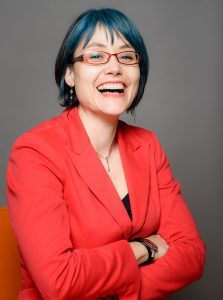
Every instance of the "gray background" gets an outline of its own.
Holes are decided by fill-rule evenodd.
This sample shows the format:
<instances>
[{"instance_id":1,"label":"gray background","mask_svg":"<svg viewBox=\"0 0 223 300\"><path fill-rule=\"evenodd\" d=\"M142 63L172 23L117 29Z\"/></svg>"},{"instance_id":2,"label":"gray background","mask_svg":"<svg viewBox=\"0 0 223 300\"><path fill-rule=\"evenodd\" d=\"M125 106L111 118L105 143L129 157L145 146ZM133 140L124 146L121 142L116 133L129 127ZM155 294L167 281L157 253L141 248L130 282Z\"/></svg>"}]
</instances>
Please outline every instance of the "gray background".
<instances>
[{"instance_id":1,"label":"gray background","mask_svg":"<svg viewBox=\"0 0 223 300\"><path fill-rule=\"evenodd\" d=\"M116 1L68 1L0 0L0 60L1 110L0 115L1 149L0 204L5 204L5 171L12 143L20 134L44 120L50 118L61 111L57 102L57 90L54 82L53 71L55 58L61 42L67 29L74 17L87 8L98 6L109 6L123 10L136 24L143 35L149 51L151 64L151 71L144 99L136 112L136 124L154 130L158 136L166 151L176 178L182 183L184 196L195 218L201 234L207 245L207 261L204 278L171 297L171 299L220 299L223 291L222 260L222 240L221 229L223 224L221 184L222 178L222 117L223 21L223 1L212 0L208 1L196 0ZM123 117L130 123L135 122L131 116Z\"/></svg>"}]
</instances>

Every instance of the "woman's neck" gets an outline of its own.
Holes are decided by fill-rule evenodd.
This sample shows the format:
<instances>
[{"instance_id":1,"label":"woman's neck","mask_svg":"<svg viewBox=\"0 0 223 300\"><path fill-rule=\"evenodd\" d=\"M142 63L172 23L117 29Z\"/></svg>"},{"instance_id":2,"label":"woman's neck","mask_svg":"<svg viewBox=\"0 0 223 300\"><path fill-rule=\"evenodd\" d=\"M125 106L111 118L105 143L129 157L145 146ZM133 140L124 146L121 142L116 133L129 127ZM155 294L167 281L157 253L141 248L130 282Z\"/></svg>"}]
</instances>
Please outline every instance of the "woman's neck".
<instances>
[{"instance_id":1,"label":"woman's neck","mask_svg":"<svg viewBox=\"0 0 223 300\"><path fill-rule=\"evenodd\" d=\"M80 118L87 133L94 149L103 156L107 156L109 153L112 146L114 145L116 133L118 122L118 117L116 116L103 116L102 114L98 115L90 111L83 110L83 108L79 107L78 106L78 111Z\"/></svg>"}]
</instances>

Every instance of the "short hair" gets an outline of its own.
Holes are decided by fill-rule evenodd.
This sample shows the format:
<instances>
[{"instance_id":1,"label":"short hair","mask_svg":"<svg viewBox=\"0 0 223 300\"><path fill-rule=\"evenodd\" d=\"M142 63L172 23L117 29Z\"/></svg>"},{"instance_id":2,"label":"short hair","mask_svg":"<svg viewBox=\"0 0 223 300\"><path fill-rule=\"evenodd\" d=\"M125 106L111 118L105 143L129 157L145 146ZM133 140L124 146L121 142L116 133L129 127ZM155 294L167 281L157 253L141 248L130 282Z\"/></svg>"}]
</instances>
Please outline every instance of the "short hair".
<instances>
[{"instance_id":1,"label":"short hair","mask_svg":"<svg viewBox=\"0 0 223 300\"><path fill-rule=\"evenodd\" d=\"M98 9L90 9L85 11L74 20L67 33L58 52L55 65L55 78L59 91L59 101L61 106L68 108L79 105L79 103L74 90L74 100L72 104L69 97L70 93L70 88L65 82L64 78L67 67L72 64L73 54L81 40L85 38L84 45L85 48L93 35L97 25L100 25L107 29L111 37L112 44L114 41L114 33L119 36L122 35L140 56L141 60L139 64L140 72L140 78L138 92L130 107L128 108L127 112L131 111L133 113L135 108L142 98L147 80L149 69L149 57L142 37L139 31L131 20L124 14L116 9L106 8L102 8Z\"/></svg>"}]
</instances>

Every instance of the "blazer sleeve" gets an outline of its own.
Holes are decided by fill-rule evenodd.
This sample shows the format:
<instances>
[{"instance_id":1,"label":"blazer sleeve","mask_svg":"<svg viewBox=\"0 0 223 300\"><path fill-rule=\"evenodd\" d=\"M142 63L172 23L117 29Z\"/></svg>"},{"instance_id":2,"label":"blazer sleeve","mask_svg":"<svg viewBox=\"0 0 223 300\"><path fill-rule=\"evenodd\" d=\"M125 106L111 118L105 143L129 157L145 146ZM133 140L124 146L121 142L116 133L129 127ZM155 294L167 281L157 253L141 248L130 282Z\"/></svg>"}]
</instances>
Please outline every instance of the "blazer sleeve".
<instances>
[{"instance_id":1,"label":"blazer sleeve","mask_svg":"<svg viewBox=\"0 0 223 300\"><path fill-rule=\"evenodd\" d=\"M66 299L95 299L99 297L118 293L121 299L137 299L140 285L140 272L133 253L127 241L122 240L92 249L75 249L70 239L70 231L69 220L66 203L63 198L63 188L65 177L62 167L58 169L58 162L62 159L57 152L37 137L19 138L13 147L7 170L7 195L13 227L24 262L43 299L55 300Z\"/></svg>"},{"instance_id":2,"label":"blazer sleeve","mask_svg":"<svg viewBox=\"0 0 223 300\"><path fill-rule=\"evenodd\" d=\"M160 235L167 243L169 247L166 254L161 258L146 266L140 267L141 277L140 300L151 299L162 299L192 282L200 278L203 272L205 256L205 247L199 235L195 224L191 214L185 203L180 191L180 184L174 179L166 156L156 136L152 132L153 140L151 152L155 155L151 159L154 163L154 169L156 173L158 190L158 196L160 203L160 207L161 211L159 227L156 233Z\"/></svg>"}]
</instances>

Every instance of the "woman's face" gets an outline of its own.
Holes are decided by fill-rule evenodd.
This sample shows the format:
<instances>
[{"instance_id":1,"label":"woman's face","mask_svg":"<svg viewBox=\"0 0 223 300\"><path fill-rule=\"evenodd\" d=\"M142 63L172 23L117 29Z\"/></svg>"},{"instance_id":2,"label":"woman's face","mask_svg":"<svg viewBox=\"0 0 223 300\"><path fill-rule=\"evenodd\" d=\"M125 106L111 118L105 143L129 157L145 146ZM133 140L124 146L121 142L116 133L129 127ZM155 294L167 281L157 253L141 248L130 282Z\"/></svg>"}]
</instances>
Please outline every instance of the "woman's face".
<instances>
[{"instance_id":1,"label":"woman's face","mask_svg":"<svg viewBox=\"0 0 223 300\"><path fill-rule=\"evenodd\" d=\"M120 64L115 56L111 56L109 61L105 64L99 65L92 65L82 62L77 62L67 69L65 76L66 83L70 86L74 86L77 97L79 101L79 110L83 110L86 112L92 112L97 114L101 114L109 116L118 116L128 109L136 96L138 91L140 75L139 65L126 65ZM102 27L97 26L93 36L85 48L84 50L83 47L84 41L81 42L74 54L74 58L90 50L99 50L113 54L125 51L134 50L125 39L114 34L114 41L112 45L110 34ZM112 89L116 89L118 88L122 88L122 92L112 91ZM99 91L103 89L103 92Z\"/></svg>"}]
</instances>

